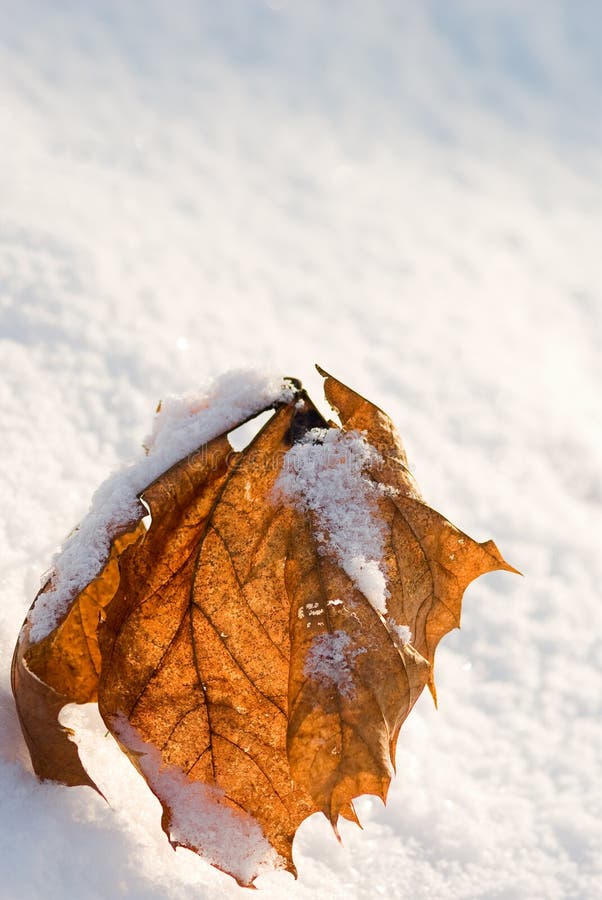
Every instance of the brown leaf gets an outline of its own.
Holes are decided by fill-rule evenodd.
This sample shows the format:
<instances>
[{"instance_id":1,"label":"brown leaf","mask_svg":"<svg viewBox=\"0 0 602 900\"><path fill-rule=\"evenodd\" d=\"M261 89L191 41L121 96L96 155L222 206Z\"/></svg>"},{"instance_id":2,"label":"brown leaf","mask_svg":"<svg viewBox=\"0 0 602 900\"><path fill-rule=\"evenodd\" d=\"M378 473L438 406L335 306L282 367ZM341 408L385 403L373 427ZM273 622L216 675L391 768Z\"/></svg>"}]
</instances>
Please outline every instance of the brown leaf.
<instances>
[{"instance_id":1,"label":"brown leaf","mask_svg":"<svg viewBox=\"0 0 602 900\"><path fill-rule=\"evenodd\" d=\"M153 519L147 532L140 522L123 527L101 574L76 597L57 628L39 644L31 644L26 624L14 656L13 683L20 716L37 774L72 784L91 784L58 717L62 704L96 699L105 723L163 804L163 827L174 846L187 846L246 885L274 865L295 872L291 847L298 824L315 811L323 811L336 830L339 814L357 822L352 799L367 792L386 799L399 730L426 683L435 694L432 669L436 645L446 632L459 625L461 598L469 581L492 569L509 569L492 542L477 544L422 502L395 427L381 410L322 371L326 396L339 415L342 428L324 421L300 386L290 402L281 404L245 450L234 454L226 434L216 438L165 472L140 494ZM322 496L310 500L310 482L297 479L298 450L316 469ZM367 535L366 555L345 555L358 536ZM337 515L350 517L351 531L339 530ZM335 495L339 482L350 493Z\"/></svg>"},{"instance_id":2,"label":"brown leaf","mask_svg":"<svg viewBox=\"0 0 602 900\"><path fill-rule=\"evenodd\" d=\"M335 828L339 814L345 814L355 797L369 792L385 800L392 772L391 738L417 699L428 676L428 663L408 646L400 647L391 636L379 615L335 562L319 553L309 525L298 515L290 540L287 564L287 588L291 603L291 630L292 636L289 707L288 750L292 777L310 793L317 807L324 812Z\"/></svg>"},{"instance_id":3,"label":"brown leaf","mask_svg":"<svg viewBox=\"0 0 602 900\"><path fill-rule=\"evenodd\" d=\"M98 624L117 589L119 581L118 559L124 548L137 539L144 529L140 521L125 529L116 529L108 558L100 574L82 591L73 598L66 615L56 628L43 640L33 644L30 637L31 628L27 619L21 631L12 661L12 686L20 722L36 774L71 786L88 785L98 790L82 766L76 746L70 739L73 732L59 723L60 710L68 703L83 703L96 700L100 666L100 653L97 641ZM39 593L34 603L53 586L50 578Z\"/></svg>"}]
</instances>

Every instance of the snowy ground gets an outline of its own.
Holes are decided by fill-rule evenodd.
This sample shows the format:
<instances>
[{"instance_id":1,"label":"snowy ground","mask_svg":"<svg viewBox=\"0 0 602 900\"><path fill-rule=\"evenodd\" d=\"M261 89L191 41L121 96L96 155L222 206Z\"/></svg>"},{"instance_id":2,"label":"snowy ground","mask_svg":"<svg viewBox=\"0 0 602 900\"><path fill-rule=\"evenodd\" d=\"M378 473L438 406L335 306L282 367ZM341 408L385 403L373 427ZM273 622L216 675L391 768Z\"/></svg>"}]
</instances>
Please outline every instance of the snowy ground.
<instances>
[{"instance_id":1,"label":"snowy ground","mask_svg":"<svg viewBox=\"0 0 602 900\"><path fill-rule=\"evenodd\" d=\"M386 409L398 423L426 499L479 541L491 537L526 579L500 573L479 579L466 594L463 629L445 639L438 658L439 713L425 694L403 729L389 805L359 801L364 831L344 826L341 846L318 816L303 823L296 842L297 882L281 872L258 879L265 898L592 898L600 895L600 605L600 402L602 176L602 7L596 1L334 0L197 0L0 1L0 296L2 323L0 406L2 419L0 669L0 895L1 899L245 897L243 890L185 850L171 851L159 827L158 805L89 709L69 711L69 722L79 724L86 763L111 805L89 791L38 783L30 772L10 696L8 668L18 629L56 546L86 511L92 492L114 467L131 457L147 431L158 399L234 366L271 363L302 380L319 400L316 361Z\"/></svg>"}]
</instances>

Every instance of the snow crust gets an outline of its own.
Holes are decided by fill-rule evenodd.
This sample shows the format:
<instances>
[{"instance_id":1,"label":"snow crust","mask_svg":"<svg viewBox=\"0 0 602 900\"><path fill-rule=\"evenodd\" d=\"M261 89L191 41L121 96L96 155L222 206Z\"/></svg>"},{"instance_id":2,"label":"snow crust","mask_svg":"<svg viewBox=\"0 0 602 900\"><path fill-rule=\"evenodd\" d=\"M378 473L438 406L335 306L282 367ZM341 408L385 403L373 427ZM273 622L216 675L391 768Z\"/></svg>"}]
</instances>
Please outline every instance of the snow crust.
<instances>
[{"instance_id":1,"label":"snow crust","mask_svg":"<svg viewBox=\"0 0 602 900\"><path fill-rule=\"evenodd\" d=\"M224 801L225 792L217 786L192 781L177 767L164 765L159 749L144 741L124 715L115 717L113 724L117 737L132 751L136 752L139 766L152 788L168 806L170 811L169 837L174 843L195 847L209 862L230 872L243 884L249 884L260 872L283 866L283 862L267 840L259 823L250 815L234 809Z\"/></svg>"},{"instance_id":2,"label":"snow crust","mask_svg":"<svg viewBox=\"0 0 602 900\"><path fill-rule=\"evenodd\" d=\"M109 552L111 540L118 528L134 522L142 516L137 495L158 476L201 445L226 432L234 425L273 403L291 401L294 392L290 384L270 370L249 370L229 372L205 384L202 389L179 396L170 395L163 400L155 417L151 434L145 440L146 455L110 476L94 494L89 512L78 527L70 535L52 562L51 589L41 594L29 615L30 639L37 643L53 630L66 612L71 601L102 570Z\"/></svg>"},{"instance_id":3,"label":"snow crust","mask_svg":"<svg viewBox=\"0 0 602 900\"><path fill-rule=\"evenodd\" d=\"M379 613L386 614L386 600L389 595L382 560L384 541L384 529L378 518L377 499L386 488L372 481L366 471L380 460L378 453L359 432L317 428L309 431L286 454L281 472L275 486L275 496L311 515L319 553L333 555L358 589Z\"/></svg>"}]
</instances>

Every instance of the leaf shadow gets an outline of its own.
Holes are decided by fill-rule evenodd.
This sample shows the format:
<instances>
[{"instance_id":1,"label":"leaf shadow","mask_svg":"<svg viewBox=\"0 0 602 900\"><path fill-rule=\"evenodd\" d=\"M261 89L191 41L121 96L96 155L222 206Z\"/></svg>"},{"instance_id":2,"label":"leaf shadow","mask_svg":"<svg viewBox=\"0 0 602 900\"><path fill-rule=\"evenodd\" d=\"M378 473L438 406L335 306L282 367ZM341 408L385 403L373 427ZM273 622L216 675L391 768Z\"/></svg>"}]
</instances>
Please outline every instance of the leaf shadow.
<instances>
[{"instance_id":1,"label":"leaf shadow","mask_svg":"<svg viewBox=\"0 0 602 900\"><path fill-rule=\"evenodd\" d=\"M20 727L16 708L12 692L3 686L0 690L0 757L11 763L18 762L28 771L32 771L29 755Z\"/></svg>"}]
</instances>

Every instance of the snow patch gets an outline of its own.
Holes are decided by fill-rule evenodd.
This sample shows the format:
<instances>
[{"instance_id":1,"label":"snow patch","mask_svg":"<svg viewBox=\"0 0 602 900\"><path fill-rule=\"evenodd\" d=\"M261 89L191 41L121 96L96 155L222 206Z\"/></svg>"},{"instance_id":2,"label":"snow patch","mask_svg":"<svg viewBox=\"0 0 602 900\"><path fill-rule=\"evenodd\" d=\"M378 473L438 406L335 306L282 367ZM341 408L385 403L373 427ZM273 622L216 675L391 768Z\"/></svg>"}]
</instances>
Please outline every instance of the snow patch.
<instances>
[{"instance_id":1,"label":"snow patch","mask_svg":"<svg viewBox=\"0 0 602 900\"><path fill-rule=\"evenodd\" d=\"M353 648L351 638L347 632L340 630L330 632L322 632L315 637L311 644L306 657L304 668L304 675L322 682L337 689L345 697L351 697L354 691L352 671L352 666L357 656L367 652L365 648Z\"/></svg>"},{"instance_id":2,"label":"snow patch","mask_svg":"<svg viewBox=\"0 0 602 900\"><path fill-rule=\"evenodd\" d=\"M377 560L366 558L362 553L350 558L345 565L345 570L359 590L368 598L376 610L384 614L386 610L386 599L389 595L386 585L386 580L380 564Z\"/></svg>"},{"instance_id":3,"label":"snow patch","mask_svg":"<svg viewBox=\"0 0 602 900\"><path fill-rule=\"evenodd\" d=\"M390 632L394 634L402 645L411 643L412 639L412 633L410 629L407 625L402 625L398 624L389 616L386 621L387 626Z\"/></svg>"},{"instance_id":4,"label":"snow patch","mask_svg":"<svg viewBox=\"0 0 602 900\"><path fill-rule=\"evenodd\" d=\"M380 614L385 614L388 593L382 559L384 544L384 529L377 517L377 498L389 489L371 480L365 472L380 461L379 453L369 444L364 435L356 431L345 432L335 428L321 429L317 428L309 431L286 454L282 470L275 486L275 496L288 502L304 512L314 514L314 534L320 553L333 555L357 588Z\"/></svg>"},{"instance_id":5,"label":"snow patch","mask_svg":"<svg viewBox=\"0 0 602 900\"><path fill-rule=\"evenodd\" d=\"M260 825L252 816L227 804L225 792L218 786L192 781L177 767L165 765L158 749L144 740L123 714L115 717L112 722L114 732L120 741L137 755L137 763L152 789L169 808L171 816L169 831L171 842L198 849L198 853L208 862L232 874L243 884L250 884L255 877L263 871L270 871L285 864L266 838Z\"/></svg>"},{"instance_id":6,"label":"snow patch","mask_svg":"<svg viewBox=\"0 0 602 900\"><path fill-rule=\"evenodd\" d=\"M67 611L72 598L90 583L104 567L115 531L135 522L141 517L138 495L156 478L201 445L226 432L240 421L277 402L291 402L294 397L294 390L288 381L272 372L259 370L235 370L205 384L201 390L180 396L169 396L161 403L154 420L152 432L145 440L146 455L110 476L94 494L89 512L80 524L70 535L53 561L50 590L40 595L28 617L31 641L38 642L47 636L58 624Z\"/></svg>"}]
</instances>

